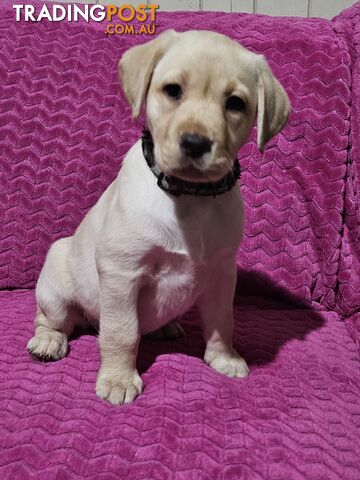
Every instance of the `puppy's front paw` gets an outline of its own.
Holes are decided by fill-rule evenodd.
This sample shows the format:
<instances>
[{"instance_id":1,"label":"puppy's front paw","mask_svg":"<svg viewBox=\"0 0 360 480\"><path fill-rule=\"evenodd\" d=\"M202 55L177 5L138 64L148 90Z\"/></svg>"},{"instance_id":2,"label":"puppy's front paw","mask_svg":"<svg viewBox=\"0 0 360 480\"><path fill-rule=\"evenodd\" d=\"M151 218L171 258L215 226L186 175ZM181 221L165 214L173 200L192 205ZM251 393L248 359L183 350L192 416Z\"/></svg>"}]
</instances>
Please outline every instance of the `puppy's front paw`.
<instances>
[{"instance_id":1,"label":"puppy's front paw","mask_svg":"<svg viewBox=\"0 0 360 480\"><path fill-rule=\"evenodd\" d=\"M230 353L226 353L222 352L212 356L211 360L206 362L214 369L220 373L230 377L245 377L249 374L249 369L247 365L245 360L234 350Z\"/></svg>"},{"instance_id":2,"label":"puppy's front paw","mask_svg":"<svg viewBox=\"0 0 360 480\"><path fill-rule=\"evenodd\" d=\"M104 400L106 400L115 405L126 403L130 403L143 391L143 383L137 371L125 375L120 373L118 374L108 373L104 372L99 372L96 384L96 392L97 396Z\"/></svg>"}]
</instances>

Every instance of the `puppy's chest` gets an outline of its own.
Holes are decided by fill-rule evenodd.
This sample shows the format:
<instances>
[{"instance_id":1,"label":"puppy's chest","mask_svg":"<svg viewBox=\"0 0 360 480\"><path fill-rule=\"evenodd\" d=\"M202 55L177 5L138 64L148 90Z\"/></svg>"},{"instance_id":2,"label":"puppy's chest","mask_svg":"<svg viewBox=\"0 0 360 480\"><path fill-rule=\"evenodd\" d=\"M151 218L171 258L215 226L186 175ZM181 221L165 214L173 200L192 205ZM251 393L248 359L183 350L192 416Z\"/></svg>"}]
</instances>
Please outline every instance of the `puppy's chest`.
<instances>
[{"instance_id":1,"label":"puppy's chest","mask_svg":"<svg viewBox=\"0 0 360 480\"><path fill-rule=\"evenodd\" d=\"M185 313L193 304L200 293L210 274L211 269L211 265L198 263L191 258L186 250L168 250L156 248L147 256L146 263L145 274L142 281L142 287L139 293L139 299L138 304L141 329L144 334L160 327L170 320Z\"/></svg>"},{"instance_id":2,"label":"puppy's chest","mask_svg":"<svg viewBox=\"0 0 360 480\"><path fill-rule=\"evenodd\" d=\"M197 202L194 206L191 202L184 203L183 208L178 205L174 212L170 204L154 217L149 216L153 221L152 228L147 229L153 235L149 238L147 252L142 259L142 285L139 296L138 308L141 330L145 333L158 328L175 317L183 315L196 301L212 280L220 264L233 258L238 244L240 233L240 227L229 221L229 216L226 209L220 207L216 208L216 204L208 204L205 200Z\"/></svg>"}]
</instances>

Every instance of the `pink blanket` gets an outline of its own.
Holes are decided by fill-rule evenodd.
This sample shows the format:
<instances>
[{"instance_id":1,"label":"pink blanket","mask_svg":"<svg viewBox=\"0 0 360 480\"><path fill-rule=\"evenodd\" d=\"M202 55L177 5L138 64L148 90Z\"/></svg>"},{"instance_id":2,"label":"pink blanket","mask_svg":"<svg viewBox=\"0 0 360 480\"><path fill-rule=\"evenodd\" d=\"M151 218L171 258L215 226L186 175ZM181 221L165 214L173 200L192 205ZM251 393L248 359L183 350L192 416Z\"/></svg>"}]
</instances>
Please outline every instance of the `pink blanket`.
<instances>
[{"instance_id":1,"label":"pink blanket","mask_svg":"<svg viewBox=\"0 0 360 480\"><path fill-rule=\"evenodd\" d=\"M360 376L359 372L360 292L359 186L360 170L360 2L332 21L318 19L276 18L257 15L208 13L162 13L158 17L159 30L201 28L225 33L252 50L264 54L289 95L293 107L289 125L259 154L254 138L238 153L242 169L241 185L246 207L245 239L238 253L239 283L235 304L236 329L235 344L249 362L251 373L247 379L227 379L208 368L201 359L204 347L195 311L190 311L183 320L187 338L177 342L142 341L138 363L146 390L131 406L115 407L98 400L93 389L99 361L95 335L91 331L72 339L69 355L59 362L45 364L32 361L24 348L33 330L35 283L50 244L57 238L70 235L118 172L123 155L140 134L142 121L132 125L130 112L117 82L117 62L127 47L146 40L146 36L105 36L104 25L80 23L16 23L12 3L4 3L0 19L0 289L0 461L0 479L139 479L358 480L360 476Z\"/></svg>"}]
</instances>

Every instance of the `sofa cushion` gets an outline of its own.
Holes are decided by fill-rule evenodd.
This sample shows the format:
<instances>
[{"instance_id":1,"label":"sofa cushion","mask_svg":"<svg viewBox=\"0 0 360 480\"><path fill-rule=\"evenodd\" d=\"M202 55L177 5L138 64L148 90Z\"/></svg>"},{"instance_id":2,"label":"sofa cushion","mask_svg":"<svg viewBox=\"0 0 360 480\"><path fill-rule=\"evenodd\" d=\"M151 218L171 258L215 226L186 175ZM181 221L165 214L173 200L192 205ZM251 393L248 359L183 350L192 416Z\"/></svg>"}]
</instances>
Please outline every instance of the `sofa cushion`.
<instances>
[{"instance_id":1,"label":"sofa cushion","mask_svg":"<svg viewBox=\"0 0 360 480\"><path fill-rule=\"evenodd\" d=\"M0 186L1 221L0 242L0 287L33 287L50 244L58 238L72 234L82 218L117 174L124 154L139 135L142 123L132 124L129 109L120 91L117 75L117 62L126 49L149 38L143 35L105 36L104 24L29 22L16 23L11 1L4 4L0 24L0 70L3 81L0 86L0 123L3 134L0 140L0 170L4 179ZM163 13L158 15L159 32L171 27L180 31L192 28L211 29L228 35L256 52L263 53L290 96L293 109L288 127L269 143L263 155L258 152L254 135L239 155L243 173L241 180L246 209L245 238L238 255L239 266L246 270L265 274L276 284L283 285L300 298L334 308L339 262L349 127L350 81L350 59L345 42L341 42L331 22L319 19L277 18L253 15L198 12L190 15L186 13Z\"/></svg>"},{"instance_id":2,"label":"sofa cushion","mask_svg":"<svg viewBox=\"0 0 360 480\"><path fill-rule=\"evenodd\" d=\"M342 236L341 260L339 265L338 282L338 310L342 315L347 317L347 323L354 339L360 346L360 212L360 1L357 4L341 13L335 20L335 26L348 46L351 57L352 76L351 117L351 127L349 151L347 166L344 212L344 225Z\"/></svg>"},{"instance_id":3,"label":"sofa cushion","mask_svg":"<svg viewBox=\"0 0 360 480\"><path fill-rule=\"evenodd\" d=\"M71 340L69 355L58 362L44 363L33 361L24 348L33 331L32 321L35 309L34 291L0 292L0 477L5 480L25 479L149 479L206 480L210 479L293 480L358 480L360 476L359 454L360 448L360 363L356 347L336 313L297 309L271 300L242 296L237 299L235 307L236 328L235 345L245 356L250 366L250 376L246 379L229 379L210 369L201 359L204 348L195 312L190 312L184 320L187 337L175 342L143 340L140 346L139 366L145 385L144 393L131 405L118 407L99 400L95 394L95 380L99 362L96 338L89 333Z\"/></svg>"}]
</instances>

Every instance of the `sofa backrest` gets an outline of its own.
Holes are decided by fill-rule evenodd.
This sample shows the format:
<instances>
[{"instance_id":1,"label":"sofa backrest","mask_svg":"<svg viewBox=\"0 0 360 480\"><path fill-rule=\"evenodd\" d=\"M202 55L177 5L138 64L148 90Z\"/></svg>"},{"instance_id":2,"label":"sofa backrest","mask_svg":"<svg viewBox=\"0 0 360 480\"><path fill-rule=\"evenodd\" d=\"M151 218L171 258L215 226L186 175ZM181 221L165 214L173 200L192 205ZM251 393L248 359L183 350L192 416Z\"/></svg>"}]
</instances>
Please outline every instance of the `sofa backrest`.
<instances>
[{"instance_id":1,"label":"sofa backrest","mask_svg":"<svg viewBox=\"0 0 360 480\"><path fill-rule=\"evenodd\" d=\"M357 4L341 13L334 21L335 28L347 45L350 54L352 78L351 91L351 128L349 142L349 148L347 165L345 199L344 207L341 256L339 264L337 305L339 311L343 316L352 317L355 336L360 346L360 1Z\"/></svg>"},{"instance_id":2,"label":"sofa backrest","mask_svg":"<svg viewBox=\"0 0 360 480\"><path fill-rule=\"evenodd\" d=\"M103 24L32 22L17 22L10 3L3 11L0 22L0 176L0 288L29 288L34 286L50 244L60 237L71 235L83 217L118 173L124 154L141 133L142 121L134 124L118 83L117 62L126 49L150 38L143 35L105 35ZM158 33L172 27L180 31L196 28L214 30L228 35L251 50L265 55L274 72L288 92L292 105L289 125L268 144L264 153L260 154L255 143L255 132L239 154L242 171L241 183L246 209L245 237L238 254L239 269L266 277L301 298L332 308L335 304L343 225L344 201L350 128L351 70L349 49L332 22L319 19L281 18L254 15L201 12L190 13L158 13Z\"/></svg>"}]
</instances>

